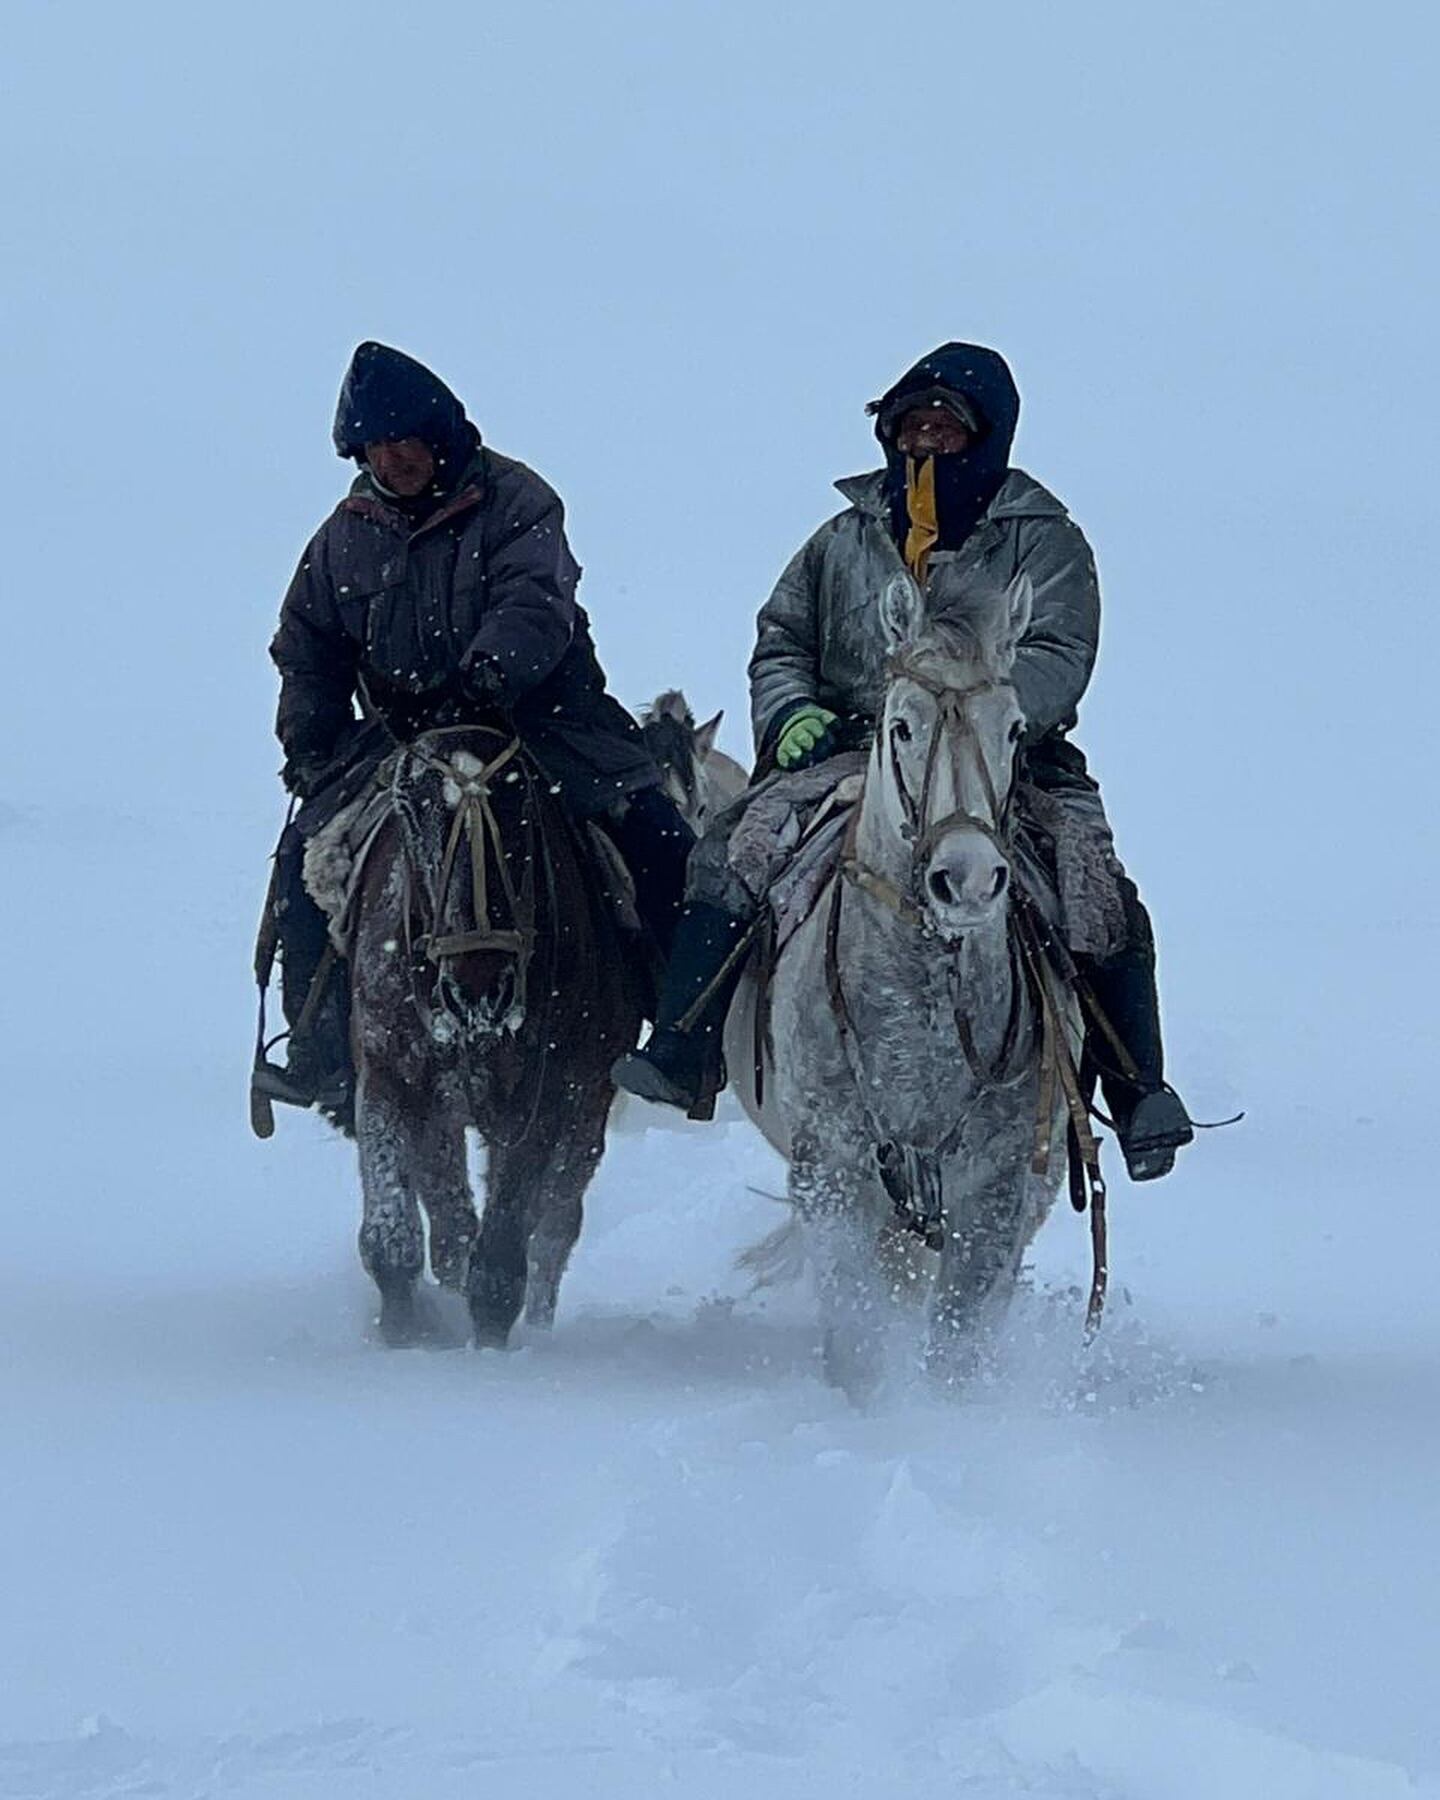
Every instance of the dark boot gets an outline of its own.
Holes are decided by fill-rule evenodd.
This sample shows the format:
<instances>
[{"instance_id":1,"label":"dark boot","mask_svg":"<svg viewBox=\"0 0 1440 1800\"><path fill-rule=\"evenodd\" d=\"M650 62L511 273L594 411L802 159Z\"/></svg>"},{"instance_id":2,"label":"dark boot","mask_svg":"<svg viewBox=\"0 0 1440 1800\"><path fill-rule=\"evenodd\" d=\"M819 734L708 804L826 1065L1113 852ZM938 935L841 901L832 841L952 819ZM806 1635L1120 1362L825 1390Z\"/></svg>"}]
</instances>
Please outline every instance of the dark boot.
<instances>
[{"instance_id":1,"label":"dark boot","mask_svg":"<svg viewBox=\"0 0 1440 1800\"><path fill-rule=\"evenodd\" d=\"M1131 1180L1138 1182L1160 1178L1172 1170L1177 1149L1193 1141L1193 1127L1184 1104L1165 1081L1155 965L1147 931L1140 941L1104 963L1083 959L1079 969L1102 1017L1087 1016L1086 1058L1097 1070Z\"/></svg>"},{"instance_id":2,"label":"dark boot","mask_svg":"<svg viewBox=\"0 0 1440 1800\"><path fill-rule=\"evenodd\" d=\"M696 836L673 802L659 787L651 787L632 794L616 814L598 820L619 851L634 880L637 912L665 959L669 958L682 909L688 859Z\"/></svg>"},{"instance_id":3,"label":"dark boot","mask_svg":"<svg viewBox=\"0 0 1440 1800\"><path fill-rule=\"evenodd\" d=\"M286 1062L283 1066L267 1060L257 1065L252 1075L253 1089L271 1100L304 1108L317 1105L332 1122L349 1131L353 1112L353 1082L348 1036L348 998L343 964L333 961L323 975L324 986L309 1019L295 1024L288 1037Z\"/></svg>"},{"instance_id":4,"label":"dark boot","mask_svg":"<svg viewBox=\"0 0 1440 1800\"><path fill-rule=\"evenodd\" d=\"M612 1073L619 1086L638 1097L680 1108L693 1118L713 1118L715 1097L725 1084L722 1049L724 1025L744 961L743 953L726 966L750 923L706 902L691 902L682 912L662 985L656 1027L644 1048L621 1057Z\"/></svg>"},{"instance_id":5,"label":"dark boot","mask_svg":"<svg viewBox=\"0 0 1440 1800\"><path fill-rule=\"evenodd\" d=\"M262 1061L252 1075L252 1088L270 1100L301 1107L319 1106L330 1120L348 1131L353 1113L353 1079L349 1046L349 997L344 964L328 953L328 930L325 919L303 882L304 841L292 825L285 833L276 854L274 917L280 940L282 1004L290 1032L285 1065Z\"/></svg>"}]
</instances>

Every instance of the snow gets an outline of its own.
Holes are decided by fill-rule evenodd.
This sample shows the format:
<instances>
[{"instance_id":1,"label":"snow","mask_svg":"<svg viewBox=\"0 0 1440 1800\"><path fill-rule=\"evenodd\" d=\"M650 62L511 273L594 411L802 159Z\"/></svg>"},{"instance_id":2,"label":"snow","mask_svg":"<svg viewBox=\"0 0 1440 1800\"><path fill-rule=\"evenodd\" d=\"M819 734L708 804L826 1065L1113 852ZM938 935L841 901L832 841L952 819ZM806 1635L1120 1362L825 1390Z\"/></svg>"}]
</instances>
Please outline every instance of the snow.
<instances>
[{"instance_id":1,"label":"snow","mask_svg":"<svg viewBox=\"0 0 1440 1800\"><path fill-rule=\"evenodd\" d=\"M1434 496L1434 7L1394 0L1366 7L955 6L578 3L45 6L6 7L0 476L7 512L0 758L0 1444L0 1800L447 1800L491 1793L789 1800L1366 1800L1440 1793L1439 1632L1440 1201L1435 1180ZM637 1107L616 1126L552 1338L495 1358L458 1350L387 1354L371 1342L352 1153L315 1122L287 1114L264 1146L246 1129L250 945L280 805L265 647L286 577L342 487L327 428L345 361L364 337L401 343L456 384L498 449L531 462L561 490L606 670L631 704L679 684L740 755L753 614L781 567L875 450L861 407L930 345L961 336L1005 349L1025 397L1016 459L1065 499L1097 548L1105 639L1079 731L1158 929L1172 1073L1197 1111L1247 1122L1203 1139L1157 1187L1113 1186L1113 1310L1092 1353L1080 1344L1087 1233L1063 1207L1048 1225L993 1379L951 1399L906 1382L861 1414L823 1386L805 1287L749 1294L734 1255L774 1223L779 1170L743 1124L649 1132Z\"/></svg>"},{"instance_id":2,"label":"snow","mask_svg":"<svg viewBox=\"0 0 1440 1800\"><path fill-rule=\"evenodd\" d=\"M1113 1211L1117 1304L1097 1347L1081 1345L1084 1223L1057 1212L991 1378L961 1397L903 1381L871 1412L854 1412L819 1379L814 1313L804 1286L748 1294L734 1254L776 1222L777 1165L742 1120L655 1130L639 1105L619 1115L553 1336L505 1354L382 1351L368 1336L372 1299L351 1248L358 1203L350 1150L313 1121L287 1113L269 1146L245 1131L243 1029L220 1040L212 1016L241 1018L254 887L233 878L244 835L231 815L100 820L20 814L3 834L21 892L52 893L85 848L98 926L90 1033L77 1041L66 1012L39 1013L29 1052L5 1049L13 1182L0 1301L7 1477L0 1503L0 1796L470 1796L501 1780L519 1794L907 1795L1364 1800L1440 1793L1440 1740L1433 1714L1437 1331L1423 1297L1437 1244L1427 1206L1414 1210L1407 1269L1354 1265L1354 1196L1373 1194L1374 1142L1399 1126L1388 1109L1316 1146L1315 1164L1280 1177L1290 1132L1283 1065L1253 1094L1247 1126L1206 1140L1165 1188L1118 1190ZM127 969L160 970L172 921L149 896L201 871L217 912L187 925L172 987L137 1008Z\"/></svg>"}]
</instances>

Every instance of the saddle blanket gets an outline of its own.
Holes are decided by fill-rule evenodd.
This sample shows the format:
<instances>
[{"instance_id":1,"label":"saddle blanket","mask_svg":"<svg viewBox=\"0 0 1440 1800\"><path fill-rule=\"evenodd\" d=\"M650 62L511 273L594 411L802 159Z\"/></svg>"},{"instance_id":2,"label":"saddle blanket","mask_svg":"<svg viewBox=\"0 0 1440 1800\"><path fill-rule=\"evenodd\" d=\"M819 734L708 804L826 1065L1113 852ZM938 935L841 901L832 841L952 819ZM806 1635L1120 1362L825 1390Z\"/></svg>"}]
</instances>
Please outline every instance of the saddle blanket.
<instances>
[{"instance_id":1,"label":"saddle blanket","mask_svg":"<svg viewBox=\"0 0 1440 1800\"><path fill-rule=\"evenodd\" d=\"M839 754L810 769L767 777L735 803L725 851L727 886L736 882L752 902L763 897L770 907L782 946L814 909L838 865L849 820L861 794L867 758L865 751ZM1018 879L1073 953L1103 960L1117 952L1125 943L1126 916L1118 879L1121 873L1104 809L1087 794L1053 793L1023 782L1016 788L1012 853Z\"/></svg>"}]
</instances>

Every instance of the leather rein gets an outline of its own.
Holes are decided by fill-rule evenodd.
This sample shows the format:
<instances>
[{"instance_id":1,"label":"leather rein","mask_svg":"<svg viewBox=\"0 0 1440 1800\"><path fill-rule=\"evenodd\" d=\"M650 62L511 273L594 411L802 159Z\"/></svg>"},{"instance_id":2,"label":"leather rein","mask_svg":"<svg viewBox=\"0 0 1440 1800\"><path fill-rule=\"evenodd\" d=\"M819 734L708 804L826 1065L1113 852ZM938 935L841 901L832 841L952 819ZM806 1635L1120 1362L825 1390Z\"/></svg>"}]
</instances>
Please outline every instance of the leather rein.
<instances>
[{"instance_id":1,"label":"leather rein","mask_svg":"<svg viewBox=\"0 0 1440 1800\"><path fill-rule=\"evenodd\" d=\"M557 899L555 870L536 801L536 780L517 736L485 726L439 727L406 747L391 776L390 804L403 829L405 889L402 902L408 960L412 969L417 947L437 968L443 991L453 961L478 952L492 952L513 958L515 970L514 1006L523 1020L528 1007L532 961L540 934L537 928L536 869L543 873L550 923L550 968L537 988L553 1001ZM436 876L430 880L422 831L406 786L407 764L414 762L436 775L457 795ZM527 851L518 887L511 869L511 859L491 797L492 784L503 775L526 784ZM530 1097L520 1132L491 1140L509 1148L527 1139L537 1117L548 1057L550 1028L543 1019L529 1061ZM445 933L439 929L464 848L469 863L473 928ZM472 741L478 735L495 737L504 747L476 768L430 748L439 740L456 737ZM492 860L509 923L496 923L490 869ZM425 890L421 933L413 932L416 875ZM423 1008L418 991L413 991L414 1004Z\"/></svg>"}]
</instances>

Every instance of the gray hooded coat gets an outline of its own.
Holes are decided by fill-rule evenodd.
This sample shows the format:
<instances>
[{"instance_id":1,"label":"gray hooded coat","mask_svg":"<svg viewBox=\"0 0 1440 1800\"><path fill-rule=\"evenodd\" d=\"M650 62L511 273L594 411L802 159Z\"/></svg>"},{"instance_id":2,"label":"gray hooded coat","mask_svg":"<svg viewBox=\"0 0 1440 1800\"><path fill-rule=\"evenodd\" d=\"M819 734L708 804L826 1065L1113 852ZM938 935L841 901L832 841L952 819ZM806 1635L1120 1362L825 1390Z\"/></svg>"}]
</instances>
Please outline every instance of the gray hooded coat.
<instances>
[{"instance_id":1,"label":"gray hooded coat","mask_svg":"<svg viewBox=\"0 0 1440 1800\"><path fill-rule=\"evenodd\" d=\"M786 719L800 706L812 701L840 715L856 737L869 730L879 708L886 652L878 602L890 579L906 570L887 517L883 474L878 472L837 483L851 505L816 531L787 567L759 615L757 643L749 667L753 727L758 751L769 750ZM1093 557L1085 537L1056 498L1025 472L1012 468L977 527L958 550L936 549L930 558L925 585L929 611L934 618L997 596L1020 572L1030 575L1034 592L1032 620L1015 660L1014 674L1033 757L1071 728L1094 664L1098 643L1100 599Z\"/></svg>"},{"instance_id":2,"label":"gray hooded coat","mask_svg":"<svg viewBox=\"0 0 1440 1800\"><path fill-rule=\"evenodd\" d=\"M1022 470L1010 469L978 524L959 549L931 552L925 586L928 608L935 618L994 600L1023 572L1033 584L1032 619L1011 671L1027 722L1024 780L1045 795L1063 883L1108 889L1121 874L1100 796L1079 749L1065 741L1096 662L1101 601L1092 551L1060 501ZM883 471L837 483L850 505L816 531L788 565L759 615L756 647L749 665L753 731L762 760L795 709L812 701L841 716L841 740L856 745L869 738L881 703L887 648L878 603L890 579L906 570L888 518ZM771 775L716 818L691 856L689 895L747 916L787 862L787 833L774 833L773 854L756 864L731 837L756 795L783 790L801 814L814 808L817 770ZM1105 919L1090 935L1072 934L1072 948L1089 949L1113 930L1111 894L1101 893Z\"/></svg>"}]
</instances>

